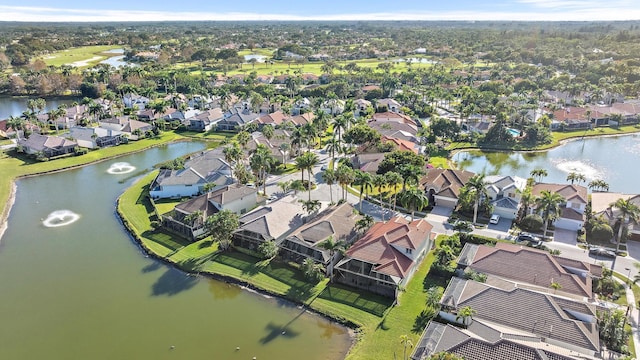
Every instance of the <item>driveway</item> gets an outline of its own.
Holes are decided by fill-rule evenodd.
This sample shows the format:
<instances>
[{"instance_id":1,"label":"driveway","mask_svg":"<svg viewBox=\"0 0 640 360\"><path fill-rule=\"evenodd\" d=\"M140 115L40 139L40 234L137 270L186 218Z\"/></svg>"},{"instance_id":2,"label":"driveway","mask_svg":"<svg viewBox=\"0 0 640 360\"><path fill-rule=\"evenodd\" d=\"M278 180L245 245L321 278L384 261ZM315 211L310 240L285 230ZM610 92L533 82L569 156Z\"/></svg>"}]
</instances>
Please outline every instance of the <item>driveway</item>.
<instances>
[{"instance_id":1,"label":"driveway","mask_svg":"<svg viewBox=\"0 0 640 360\"><path fill-rule=\"evenodd\" d=\"M433 227L433 232L441 234L448 234L448 227L445 225L447 221L453 210L453 209L445 207L439 206L434 206L432 210L425 218Z\"/></svg>"},{"instance_id":2,"label":"driveway","mask_svg":"<svg viewBox=\"0 0 640 360\"><path fill-rule=\"evenodd\" d=\"M566 244L571 245L577 245L577 235L576 231L561 229L556 228L554 231L554 241L557 242Z\"/></svg>"}]
</instances>

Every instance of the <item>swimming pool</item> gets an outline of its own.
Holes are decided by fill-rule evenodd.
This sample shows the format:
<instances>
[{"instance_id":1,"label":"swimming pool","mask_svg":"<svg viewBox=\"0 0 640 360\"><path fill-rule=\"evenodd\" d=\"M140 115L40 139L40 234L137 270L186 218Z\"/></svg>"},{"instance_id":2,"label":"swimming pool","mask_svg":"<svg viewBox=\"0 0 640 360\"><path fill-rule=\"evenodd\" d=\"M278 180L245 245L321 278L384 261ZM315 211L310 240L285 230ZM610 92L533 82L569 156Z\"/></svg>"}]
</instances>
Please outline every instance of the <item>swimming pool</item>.
<instances>
[{"instance_id":1,"label":"swimming pool","mask_svg":"<svg viewBox=\"0 0 640 360\"><path fill-rule=\"evenodd\" d=\"M519 137L520 135L520 130L515 129L511 128L509 128L507 129L510 134L514 137Z\"/></svg>"}]
</instances>

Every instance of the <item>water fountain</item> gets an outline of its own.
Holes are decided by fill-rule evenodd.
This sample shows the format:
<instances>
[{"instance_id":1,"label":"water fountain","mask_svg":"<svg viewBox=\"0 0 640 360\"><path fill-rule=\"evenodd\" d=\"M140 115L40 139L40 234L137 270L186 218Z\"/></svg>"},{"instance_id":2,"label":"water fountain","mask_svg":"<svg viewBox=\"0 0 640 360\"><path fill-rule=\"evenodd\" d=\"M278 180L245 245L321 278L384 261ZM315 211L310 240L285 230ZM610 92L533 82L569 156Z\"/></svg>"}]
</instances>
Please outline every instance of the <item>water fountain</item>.
<instances>
[{"instance_id":1,"label":"water fountain","mask_svg":"<svg viewBox=\"0 0 640 360\"><path fill-rule=\"evenodd\" d=\"M80 215L73 212L69 210L56 210L49 214L46 219L43 220L43 225L47 227L59 227L68 225L76 221L80 218Z\"/></svg>"},{"instance_id":2,"label":"water fountain","mask_svg":"<svg viewBox=\"0 0 640 360\"><path fill-rule=\"evenodd\" d=\"M602 179L602 173L594 167L588 164L578 160L561 160L556 162L555 161L555 166L560 170L567 173L576 173L584 175L588 179Z\"/></svg>"},{"instance_id":3,"label":"water fountain","mask_svg":"<svg viewBox=\"0 0 640 360\"><path fill-rule=\"evenodd\" d=\"M126 162L119 162L111 165L107 171L107 173L115 175L131 173L137 168Z\"/></svg>"}]
</instances>

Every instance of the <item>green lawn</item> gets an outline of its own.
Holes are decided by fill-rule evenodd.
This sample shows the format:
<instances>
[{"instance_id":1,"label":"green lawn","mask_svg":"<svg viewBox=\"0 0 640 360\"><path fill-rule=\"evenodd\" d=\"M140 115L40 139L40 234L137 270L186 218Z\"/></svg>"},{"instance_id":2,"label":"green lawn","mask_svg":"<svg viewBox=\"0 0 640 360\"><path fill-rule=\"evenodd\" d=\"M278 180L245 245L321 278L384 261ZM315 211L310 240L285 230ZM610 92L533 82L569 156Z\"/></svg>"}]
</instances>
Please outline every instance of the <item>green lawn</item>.
<instances>
[{"instance_id":1,"label":"green lawn","mask_svg":"<svg viewBox=\"0 0 640 360\"><path fill-rule=\"evenodd\" d=\"M98 45L96 46L86 46L68 49L55 52L40 58L49 66L56 66L69 65L75 62L95 59L88 62L87 66L95 64L109 57L118 55L116 54L102 54L109 50L121 48L119 45ZM78 68L87 67L85 66L81 66ZM100 59L95 58L100 56Z\"/></svg>"},{"instance_id":2,"label":"green lawn","mask_svg":"<svg viewBox=\"0 0 640 360\"><path fill-rule=\"evenodd\" d=\"M74 157L69 157L43 162L36 161L30 157L21 154L0 152L0 214L3 214L6 209L12 183L15 178L22 176L42 173L59 170L82 165L142 150L154 146L179 140L184 138L171 132L165 132L158 138L148 139L144 139L137 141L132 141L128 144L91 151L85 155Z\"/></svg>"},{"instance_id":3,"label":"green lawn","mask_svg":"<svg viewBox=\"0 0 640 360\"><path fill-rule=\"evenodd\" d=\"M156 171L147 175L124 192L118 203L118 211L126 216L125 220L147 248L159 255L165 257L185 270L210 272L247 282L260 289L303 303L311 308L328 315L357 325L362 333L347 359L391 359L401 350L399 339L401 335L409 335L415 344L418 340L421 329L416 329L415 325L420 313L425 307L425 289L433 285L446 286L446 279L427 277L431 265L434 259L433 252L427 256L404 291L399 298L399 305L391 307L392 299L387 298L349 288L345 286L329 283L327 278L315 285L306 281L299 270L287 264L275 261L262 261L247 254L235 251L219 253L217 247L207 239L192 243L181 240L176 236L151 231L149 216L151 205L146 196L147 186L155 178Z\"/></svg>"}]
</instances>

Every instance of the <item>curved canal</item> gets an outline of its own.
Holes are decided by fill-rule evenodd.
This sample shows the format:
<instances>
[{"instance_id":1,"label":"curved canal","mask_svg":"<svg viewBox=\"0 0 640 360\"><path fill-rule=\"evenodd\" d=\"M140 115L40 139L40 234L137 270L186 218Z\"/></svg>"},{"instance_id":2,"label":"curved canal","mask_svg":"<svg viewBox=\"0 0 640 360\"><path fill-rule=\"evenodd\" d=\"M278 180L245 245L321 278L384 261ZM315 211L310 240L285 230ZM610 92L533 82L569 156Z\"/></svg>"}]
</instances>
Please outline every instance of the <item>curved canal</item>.
<instances>
[{"instance_id":1,"label":"curved canal","mask_svg":"<svg viewBox=\"0 0 640 360\"><path fill-rule=\"evenodd\" d=\"M567 175L571 172L583 174L587 180L584 185L595 179L600 179L605 181L609 184L611 192L618 192L632 194L640 193L640 186L637 181L640 177L640 134L634 134L612 137L587 138L568 142L560 146L547 151L533 152L499 152L461 151L455 154L452 159L459 168L489 175L513 175L528 178L532 169L541 168L547 170L548 174L542 182L567 183Z\"/></svg>"},{"instance_id":2,"label":"curved canal","mask_svg":"<svg viewBox=\"0 0 640 360\"><path fill-rule=\"evenodd\" d=\"M116 197L134 181L130 177L158 162L203 149L200 143L179 143L77 169L18 181L16 201L9 218L9 226L0 243L0 359L252 359L342 359L351 343L345 328L280 301L264 297L218 281L190 276L145 257L131 240L117 219L115 209ZM128 174L120 173L132 167L136 168ZM120 171L112 171L116 162Z\"/></svg>"}]
</instances>

